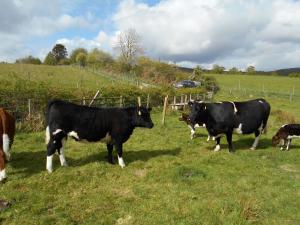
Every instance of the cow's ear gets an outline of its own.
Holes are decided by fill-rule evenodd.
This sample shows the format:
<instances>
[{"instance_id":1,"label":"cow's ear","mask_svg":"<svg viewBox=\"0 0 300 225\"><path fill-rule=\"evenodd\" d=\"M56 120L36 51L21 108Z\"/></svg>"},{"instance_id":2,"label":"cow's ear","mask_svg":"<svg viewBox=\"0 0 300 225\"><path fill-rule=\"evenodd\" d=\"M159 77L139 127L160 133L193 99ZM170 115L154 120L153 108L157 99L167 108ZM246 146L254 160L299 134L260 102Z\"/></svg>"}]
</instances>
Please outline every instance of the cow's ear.
<instances>
[{"instance_id":1,"label":"cow's ear","mask_svg":"<svg viewBox=\"0 0 300 225\"><path fill-rule=\"evenodd\" d=\"M149 111L147 112L151 112L152 108L150 107L146 109Z\"/></svg>"},{"instance_id":2,"label":"cow's ear","mask_svg":"<svg viewBox=\"0 0 300 225\"><path fill-rule=\"evenodd\" d=\"M194 103L195 102L189 101L188 104L191 108L192 107Z\"/></svg>"}]
</instances>

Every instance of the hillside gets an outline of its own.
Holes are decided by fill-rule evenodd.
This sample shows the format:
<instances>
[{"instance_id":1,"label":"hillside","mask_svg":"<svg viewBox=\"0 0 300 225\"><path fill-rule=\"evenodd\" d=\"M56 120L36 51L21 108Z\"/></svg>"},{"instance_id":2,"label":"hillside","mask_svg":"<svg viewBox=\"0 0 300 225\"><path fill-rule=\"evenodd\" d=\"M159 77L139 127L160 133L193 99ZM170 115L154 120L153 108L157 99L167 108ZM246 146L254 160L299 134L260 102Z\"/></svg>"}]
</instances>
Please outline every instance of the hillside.
<instances>
[{"instance_id":1,"label":"hillside","mask_svg":"<svg viewBox=\"0 0 300 225\"><path fill-rule=\"evenodd\" d=\"M286 76L290 74L291 73L300 73L300 67L296 67L298 68L293 68L281 69L274 71L280 75L282 75Z\"/></svg>"}]
</instances>

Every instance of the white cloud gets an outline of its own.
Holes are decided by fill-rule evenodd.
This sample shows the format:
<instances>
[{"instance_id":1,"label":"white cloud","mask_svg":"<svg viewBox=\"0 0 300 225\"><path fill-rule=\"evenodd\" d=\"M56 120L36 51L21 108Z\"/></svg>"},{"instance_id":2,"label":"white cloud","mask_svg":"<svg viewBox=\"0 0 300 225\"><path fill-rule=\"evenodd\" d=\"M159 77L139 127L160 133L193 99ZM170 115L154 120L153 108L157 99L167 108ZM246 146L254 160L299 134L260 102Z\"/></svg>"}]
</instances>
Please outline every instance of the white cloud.
<instances>
[{"instance_id":1,"label":"white cloud","mask_svg":"<svg viewBox=\"0 0 300 225\"><path fill-rule=\"evenodd\" d=\"M119 6L118 10L114 16L113 20L118 30L125 30L133 27L142 37L146 51L154 57L178 62L192 65L193 64L209 65L216 63L229 67L234 66L244 68L250 64L255 65L259 69L273 69L291 66L300 66L296 59L300 57L299 52L293 49L299 49L300 41L300 2L291 0L276 0L272 1L266 0L240 1L232 0L191 0L187 1L177 0L165 0L152 6L142 3L138 3L133 0L124 0Z\"/></svg>"},{"instance_id":2,"label":"white cloud","mask_svg":"<svg viewBox=\"0 0 300 225\"><path fill-rule=\"evenodd\" d=\"M37 53L35 49L31 49L27 44L34 38L41 38L49 36L51 34L68 29L75 28L79 30L82 29L96 29L102 21L87 11L85 15L73 16L66 13L62 13L62 6L60 0L47 1L45 0L28 0L24 1L18 0L1 0L0 5L0 42L6 44L0 46L0 61L13 61L17 58L30 54L40 54L42 53ZM43 52L43 49L38 51Z\"/></svg>"}]
</instances>

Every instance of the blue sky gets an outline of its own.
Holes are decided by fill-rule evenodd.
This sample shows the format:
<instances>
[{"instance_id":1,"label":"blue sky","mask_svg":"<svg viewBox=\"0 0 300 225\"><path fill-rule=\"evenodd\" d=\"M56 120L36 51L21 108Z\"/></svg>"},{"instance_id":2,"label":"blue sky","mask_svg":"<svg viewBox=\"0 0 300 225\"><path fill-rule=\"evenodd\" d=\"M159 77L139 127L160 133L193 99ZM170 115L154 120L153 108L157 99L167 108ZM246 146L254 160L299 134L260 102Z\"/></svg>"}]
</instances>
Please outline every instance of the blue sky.
<instances>
[{"instance_id":1,"label":"blue sky","mask_svg":"<svg viewBox=\"0 0 300 225\"><path fill-rule=\"evenodd\" d=\"M119 33L133 27L141 37L141 43L145 51L146 56L185 66L193 67L197 65L210 69L214 63L224 66L228 69L234 66L244 70L250 64L261 70L271 70L275 69L300 66L300 2L293 0L253 0L249 1L237 0L109 0L92 0L88 1L80 0L0 0L0 61L12 62L21 57L32 55L43 59L56 43L62 43L67 47L69 54L74 48L83 47L88 49L99 48L109 52L114 55L113 46Z\"/></svg>"}]
</instances>

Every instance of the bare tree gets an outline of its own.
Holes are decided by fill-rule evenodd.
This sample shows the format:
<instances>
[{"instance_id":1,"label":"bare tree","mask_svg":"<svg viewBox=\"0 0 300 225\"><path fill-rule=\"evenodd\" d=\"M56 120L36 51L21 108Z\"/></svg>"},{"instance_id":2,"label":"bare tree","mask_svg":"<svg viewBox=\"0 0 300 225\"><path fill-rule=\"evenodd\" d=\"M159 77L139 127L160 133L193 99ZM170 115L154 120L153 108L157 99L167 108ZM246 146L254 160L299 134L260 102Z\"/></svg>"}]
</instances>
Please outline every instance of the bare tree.
<instances>
[{"instance_id":1,"label":"bare tree","mask_svg":"<svg viewBox=\"0 0 300 225\"><path fill-rule=\"evenodd\" d=\"M141 38L135 30L131 28L127 30L122 32L118 35L116 44L114 48L120 55L120 59L122 63L126 65L127 69L129 70L136 64L137 58L140 55L144 53L144 50L141 45Z\"/></svg>"}]
</instances>

